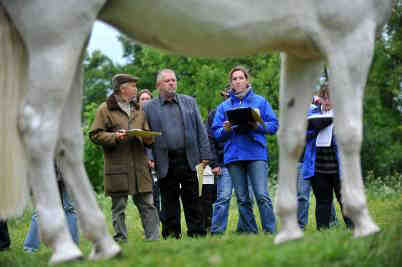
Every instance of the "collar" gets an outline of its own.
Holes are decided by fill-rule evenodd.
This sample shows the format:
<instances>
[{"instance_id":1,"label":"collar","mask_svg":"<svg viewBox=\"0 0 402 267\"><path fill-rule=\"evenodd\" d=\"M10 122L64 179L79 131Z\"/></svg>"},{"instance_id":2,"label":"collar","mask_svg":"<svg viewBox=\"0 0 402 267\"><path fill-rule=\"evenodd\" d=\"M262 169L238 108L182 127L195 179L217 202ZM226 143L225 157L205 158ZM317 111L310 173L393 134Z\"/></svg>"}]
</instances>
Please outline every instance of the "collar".
<instances>
[{"instance_id":1,"label":"collar","mask_svg":"<svg viewBox=\"0 0 402 267\"><path fill-rule=\"evenodd\" d=\"M162 105L171 103L175 103L178 104L178 102L177 93L171 101L168 101L167 99L160 95L160 97L159 95L160 101Z\"/></svg>"},{"instance_id":2,"label":"collar","mask_svg":"<svg viewBox=\"0 0 402 267\"><path fill-rule=\"evenodd\" d=\"M244 92L240 94L244 96L242 97L240 99L239 95L234 94L234 92L232 89L230 92L230 98L232 103L243 101L245 101L249 96L253 94L253 90L251 86L249 86L247 90L247 91ZM244 93L244 95L242 94Z\"/></svg>"},{"instance_id":3,"label":"collar","mask_svg":"<svg viewBox=\"0 0 402 267\"><path fill-rule=\"evenodd\" d=\"M120 96L115 93L111 94L106 101L107 106L109 110L121 110L120 106L119 106L118 102L123 101ZM137 110L139 109L139 105L134 101L130 101L129 103ZM128 102L123 102L123 103L127 103Z\"/></svg>"}]
</instances>

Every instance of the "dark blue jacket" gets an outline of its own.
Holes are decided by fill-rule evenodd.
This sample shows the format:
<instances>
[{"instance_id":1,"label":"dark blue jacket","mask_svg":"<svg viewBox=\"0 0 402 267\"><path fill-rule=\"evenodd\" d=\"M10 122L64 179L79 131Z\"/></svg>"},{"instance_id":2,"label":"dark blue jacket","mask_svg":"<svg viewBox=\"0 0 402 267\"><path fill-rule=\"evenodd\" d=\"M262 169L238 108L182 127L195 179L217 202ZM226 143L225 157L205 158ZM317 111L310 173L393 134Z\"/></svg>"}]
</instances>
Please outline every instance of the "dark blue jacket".
<instances>
[{"instance_id":1,"label":"dark blue jacket","mask_svg":"<svg viewBox=\"0 0 402 267\"><path fill-rule=\"evenodd\" d=\"M255 94L250 87L250 90L244 98L240 99L231 92L229 98L219 105L214 119L212 129L214 136L218 142L224 142L224 165L233 162L247 160L268 160L268 154L266 140L266 135L269 134L274 135L278 129L279 124L275 114L271 106L265 98ZM228 110L240 107L249 107L260 110L260 115L264 122L265 127L259 124L257 129L233 129L229 131L225 131L223 127L223 123L228 120L226 113Z\"/></svg>"}]
</instances>

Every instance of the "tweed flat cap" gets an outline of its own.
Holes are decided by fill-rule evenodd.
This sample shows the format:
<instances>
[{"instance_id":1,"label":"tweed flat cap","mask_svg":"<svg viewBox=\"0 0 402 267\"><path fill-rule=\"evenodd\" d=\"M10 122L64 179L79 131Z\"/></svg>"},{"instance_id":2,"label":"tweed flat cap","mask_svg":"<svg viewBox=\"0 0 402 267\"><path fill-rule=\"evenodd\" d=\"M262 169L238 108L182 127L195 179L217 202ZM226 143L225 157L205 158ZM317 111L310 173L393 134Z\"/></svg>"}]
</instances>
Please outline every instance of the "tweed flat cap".
<instances>
[{"instance_id":1,"label":"tweed flat cap","mask_svg":"<svg viewBox=\"0 0 402 267\"><path fill-rule=\"evenodd\" d=\"M112 81L112 87L114 91L116 91L120 89L120 85L121 85L128 82L136 82L140 79L138 77L127 74L117 74L113 76Z\"/></svg>"}]
</instances>

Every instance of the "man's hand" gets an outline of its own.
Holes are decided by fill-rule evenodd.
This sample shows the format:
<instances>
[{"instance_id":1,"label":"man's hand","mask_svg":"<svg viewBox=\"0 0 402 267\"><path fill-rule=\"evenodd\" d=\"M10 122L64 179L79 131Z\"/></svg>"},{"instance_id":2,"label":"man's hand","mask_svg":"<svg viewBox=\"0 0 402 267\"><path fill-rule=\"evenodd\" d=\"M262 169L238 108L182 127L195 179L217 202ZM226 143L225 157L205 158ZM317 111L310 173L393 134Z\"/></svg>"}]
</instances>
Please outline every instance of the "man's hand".
<instances>
[{"instance_id":1,"label":"man's hand","mask_svg":"<svg viewBox=\"0 0 402 267\"><path fill-rule=\"evenodd\" d=\"M152 136L144 137L146 136L142 137L143 142L147 145L150 145L154 143L154 138Z\"/></svg>"},{"instance_id":2,"label":"man's hand","mask_svg":"<svg viewBox=\"0 0 402 267\"><path fill-rule=\"evenodd\" d=\"M117 140L120 141L124 140L125 139L127 135L126 130L122 129L120 130L119 130L116 132L115 132Z\"/></svg>"},{"instance_id":3,"label":"man's hand","mask_svg":"<svg viewBox=\"0 0 402 267\"><path fill-rule=\"evenodd\" d=\"M210 160L202 160L201 163L202 164L204 168L208 165L209 161Z\"/></svg>"},{"instance_id":4,"label":"man's hand","mask_svg":"<svg viewBox=\"0 0 402 267\"><path fill-rule=\"evenodd\" d=\"M230 131L232 128L232 123L231 125L230 121L225 121L223 125L225 131Z\"/></svg>"},{"instance_id":5,"label":"man's hand","mask_svg":"<svg viewBox=\"0 0 402 267\"><path fill-rule=\"evenodd\" d=\"M212 174L213 172L214 176L220 176L221 174L221 168L220 167L216 167L212 169Z\"/></svg>"},{"instance_id":6,"label":"man's hand","mask_svg":"<svg viewBox=\"0 0 402 267\"><path fill-rule=\"evenodd\" d=\"M254 121L255 122L250 122L249 120L248 125L249 123L250 127L252 127L252 129L256 130L258 127L258 123Z\"/></svg>"},{"instance_id":7,"label":"man's hand","mask_svg":"<svg viewBox=\"0 0 402 267\"><path fill-rule=\"evenodd\" d=\"M154 169L155 167L155 162L152 160L148 160L148 166L150 169Z\"/></svg>"}]
</instances>

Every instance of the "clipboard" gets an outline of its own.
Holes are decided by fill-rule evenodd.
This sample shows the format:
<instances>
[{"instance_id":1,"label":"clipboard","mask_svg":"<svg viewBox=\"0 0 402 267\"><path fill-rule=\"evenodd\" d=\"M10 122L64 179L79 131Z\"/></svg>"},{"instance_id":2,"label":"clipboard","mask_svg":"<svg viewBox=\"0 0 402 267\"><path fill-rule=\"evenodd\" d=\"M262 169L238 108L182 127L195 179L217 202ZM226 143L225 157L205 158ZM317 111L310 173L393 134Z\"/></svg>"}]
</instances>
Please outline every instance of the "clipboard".
<instances>
[{"instance_id":1,"label":"clipboard","mask_svg":"<svg viewBox=\"0 0 402 267\"><path fill-rule=\"evenodd\" d=\"M163 134L161 132L153 131L144 130L140 129L131 129L126 132L129 136L145 137L149 137L160 136Z\"/></svg>"},{"instance_id":2,"label":"clipboard","mask_svg":"<svg viewBox=\"0 0 402 267\"><path fill-rule=\"evenodd\" d=\"M256 108L254 109L250 107L241 107L239 108L232 109L226 111L226 115L228 119L231 123L233 125L244 125L249 123L250 122L256 122L260 124L265 128L265 124L260 115L260 111Z\"/></svg>"}]
</instances>

